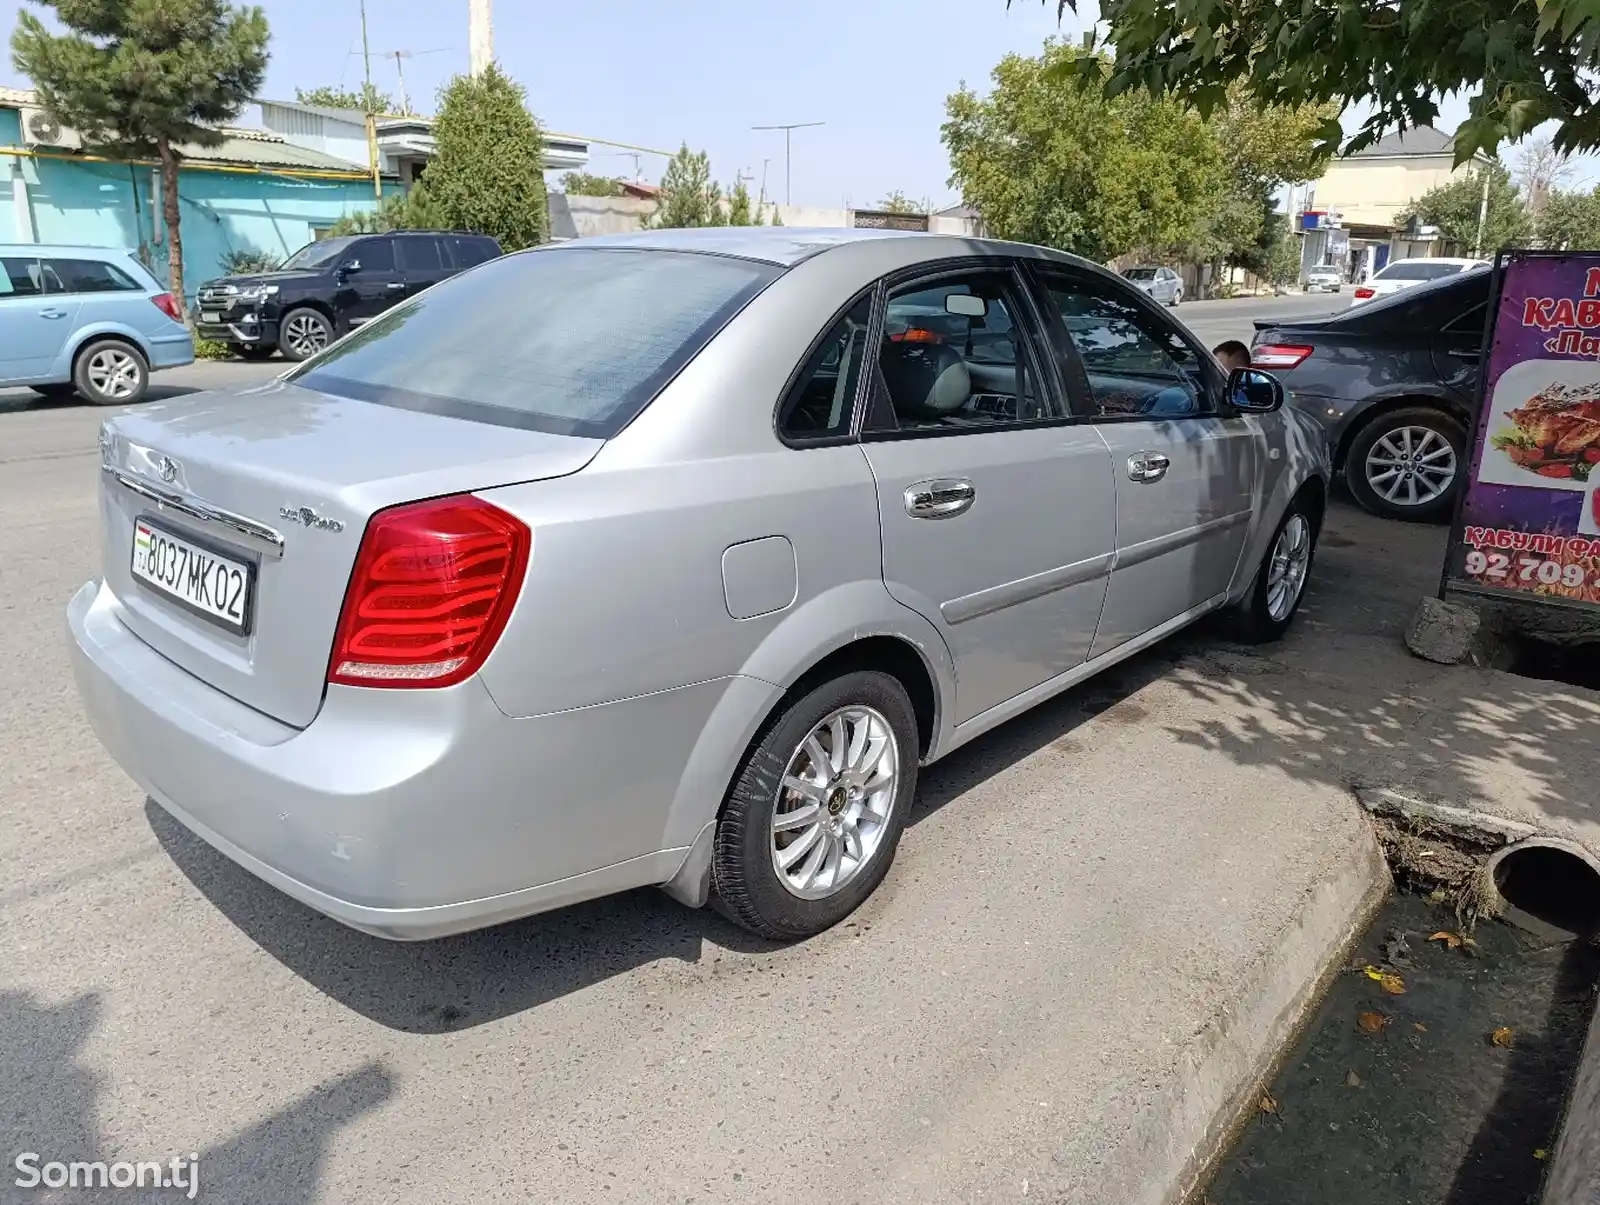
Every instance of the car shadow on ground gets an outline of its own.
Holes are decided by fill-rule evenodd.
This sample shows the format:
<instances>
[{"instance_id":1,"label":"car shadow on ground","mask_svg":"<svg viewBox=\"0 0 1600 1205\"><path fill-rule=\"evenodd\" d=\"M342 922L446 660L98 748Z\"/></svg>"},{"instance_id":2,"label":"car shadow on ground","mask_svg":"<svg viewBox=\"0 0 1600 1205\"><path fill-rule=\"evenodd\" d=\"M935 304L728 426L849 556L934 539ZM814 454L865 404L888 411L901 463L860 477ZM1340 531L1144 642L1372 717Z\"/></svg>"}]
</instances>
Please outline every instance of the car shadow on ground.
<instances>
[{"instance_id":1,"label":"car shadow on ground","mask_svg":"<svg viewBox=\"0 0 1600 1205\"><path fill-rule=\"evenodd\" d=\"M346 1125L388 1101L395 1091L394 1077L375 1059L321 1084L257 1124L200 1150L108 1150L97 1123L97 1097L106 1089L101 1075L85 1068L84 1054L104 1019L101 995L92 992L52 1005L27 993L0 991L0 1148L7 1158L6 1183L20 1190L14 1201L35 1195L54 1203L105 1201L110 1190L79 1177L77 1190L34 1185L37 1194L28 1194L23 1172L53 1162L161 1161L170 1175L169 1159L198 1157L197 1199L212 1202L308 1205L317 1200L323 1164L335 1135ZM162 1191L138 1192L128 1200L185 1200L183 1186ZM26 1169L12 1162L25 1151L38 1156ZM179 1171L186 1186L195 1172L186 1168ZM209 1090L196 1080L195 1094Z\"/></svg>"},{"instance_id":2,"label":"car shadow on ground","mask_svg":"<svg viewBox=\"0 0 1600 1205\"><path fill-rule=\"evenodd\" d=\"M420 943L394 943L353 931L307 908L253 876L197 838L150 799L145 810L154 835L183 874L239 929L295 974L359 1014L393 1029L426 1035L461 1030L521 1012L664 958L694 963L718 949L760 954L783 948L753 936L710 909L690 910L655 889L628 892L472 933ZM1185 646L1172 642L1102 674L1090 683L972 742L925 771L909 822L913 825L1112 706L1138 710L1128 697L1168 671Z\"/></svg>"}]
</instances>

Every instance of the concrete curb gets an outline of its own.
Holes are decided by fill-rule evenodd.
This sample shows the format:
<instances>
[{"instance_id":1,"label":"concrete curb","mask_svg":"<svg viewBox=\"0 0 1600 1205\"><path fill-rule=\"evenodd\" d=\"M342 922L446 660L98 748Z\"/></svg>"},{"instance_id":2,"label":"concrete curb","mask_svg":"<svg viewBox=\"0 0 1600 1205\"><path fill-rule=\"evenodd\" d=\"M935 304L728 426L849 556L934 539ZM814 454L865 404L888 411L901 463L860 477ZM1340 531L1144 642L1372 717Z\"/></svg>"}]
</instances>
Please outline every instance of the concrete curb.
<instances>
[{"instance_id":1,"label":"concrete curb","mask_svg":"<svg viewBox=\"0 0 1600 1205\"><path fill-rule=\"evenodd\" d=\"M1240 981L1240 991L1222 1004L1182 1054L1183 1073L1143 1110L1127 1143L1143 1157L1118 1162L1141 1173L1128 1184L1106 1186L1103 1198L1135 1205L1174 1205L1187 1200L1205 1183L1241 1128L1256 1114L1260 1093L1292 1046L1393 886L1391 876L1374 833L1362 823L1354 840L1330 858L1326 875L1303 896L1300 904Z\"/></svg>"},{"instance_id":2,"label":"concrete curb","mask_svg":"<svg viewBox=\"0 0 1600 1205\"><path fill-rule=\"evenodd\" d=\"M1565 1118L1555 1150L1542 1199L1542 1205L1600 1205L1600 1009L1597 1010L1591 1024Z\"/></svg>"}]
</instances>

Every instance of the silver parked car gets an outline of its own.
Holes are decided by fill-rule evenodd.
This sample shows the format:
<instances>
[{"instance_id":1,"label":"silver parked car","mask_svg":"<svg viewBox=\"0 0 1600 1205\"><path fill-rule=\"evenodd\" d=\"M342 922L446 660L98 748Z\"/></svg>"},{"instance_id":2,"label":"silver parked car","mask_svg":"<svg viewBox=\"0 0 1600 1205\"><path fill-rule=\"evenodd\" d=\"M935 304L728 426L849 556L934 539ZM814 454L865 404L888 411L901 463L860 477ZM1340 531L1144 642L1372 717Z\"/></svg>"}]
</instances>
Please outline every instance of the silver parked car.
<instances>
[{"instance_id":1,"label":"silver parked car","mask_svg":"<svg viewBox=\"0 0 1600 1205\"><path fill-rule=\"evenodd\" d=\"M99 737L150 797L227 856L312 908L381 937L417 939L469 929L650 883L695 906L712 898L739 923L773 938L808 936L850 914L884 879L911 808L919 767L1204 615L1226 608L1254 638L1277 637L1293 620L1311 563L1328 481L1325 441L1288 410L1274 378L1248 369L1226 376L1202 346L1127 282L1079 259L1020 245L882 232L717 229L591 239L490 261L401 304L273 383L241 395L199 395L111 417L102 430L104 570L68 607L78 684Z\"/></svg>"},{"instance_id":2,"label":"silver parked car","mask_svg":"<svg viewBox=\"0 0 1600 1205\"><path fill-rule=\"evenodd\" d=\"M1123 271L1123 277L1156 301L1175 307L1183 300L1183 279L1172 269L1161 266L1134 266Z\"/></svg>"}]
</instances>

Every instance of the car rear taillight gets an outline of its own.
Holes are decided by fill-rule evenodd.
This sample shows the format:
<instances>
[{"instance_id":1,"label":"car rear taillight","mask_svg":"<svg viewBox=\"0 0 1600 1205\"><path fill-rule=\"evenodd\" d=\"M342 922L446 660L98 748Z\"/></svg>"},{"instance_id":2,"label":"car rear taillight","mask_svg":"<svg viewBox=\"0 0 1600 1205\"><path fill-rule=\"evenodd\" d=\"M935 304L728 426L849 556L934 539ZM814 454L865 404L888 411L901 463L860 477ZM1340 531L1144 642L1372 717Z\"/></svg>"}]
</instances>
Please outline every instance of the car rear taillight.
<instances>
[{"instance_id":1,"label":"car rear taillight","mask_svg":"<svg viewBox=\"0 0 1600 1205\"><path fill-rule=\"evenodd\" d=\"M331 683L376 687L442 687L461 682L479 670L502 632L520 590L529 556L532 533L519 519L472 495L458 495L379 511L367 525L345 597L327 679Z\"/></svg>"},{"instance_id":2,"label":"car rear taillight","mask_svg":"<svg viewBox=\"0 0 1600 1205\"><path fill-rule=\"evenodd\" d=\"M1374 288L1369 286L1361 286L1354 290L1354 297L1358 299L1369 299L1375 296L1376 292Z\"/></svg>"},{"instance_id":3,"label":"car rear taillight","mask_svg":"<svg viewBox=\"0 0 1600 1205\"><path fill-rule=\"evenodd\" d=\"M181 314L175 298L171 293L164 292L153 296L150 299L155 306L175 321L181 321Z\"/></svg>"},{"instance_id":4,"label":"car rear taillight","mask_svg":"<svg viewBox=\"0 0 1600 1205\"><path fill-rule=\"evenodd\" d=\"M1254 367L1281 371L1296 367L1314 352L1314 346L1265 343L1251 348L1251 363Z\"/></svg>"}]
</instances>

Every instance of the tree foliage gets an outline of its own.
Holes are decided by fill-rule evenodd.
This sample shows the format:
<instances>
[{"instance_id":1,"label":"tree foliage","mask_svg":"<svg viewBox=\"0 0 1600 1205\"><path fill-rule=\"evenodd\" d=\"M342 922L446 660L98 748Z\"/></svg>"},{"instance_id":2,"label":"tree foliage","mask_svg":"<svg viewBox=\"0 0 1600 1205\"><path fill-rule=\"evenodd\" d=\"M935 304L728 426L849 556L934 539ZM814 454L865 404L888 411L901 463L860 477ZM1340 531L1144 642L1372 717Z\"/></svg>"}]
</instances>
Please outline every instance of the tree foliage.
<instances>
[{"instance_id":1,"label":"tree foliage","mask_svg":"<svg viewBox=\"0 0 1600 1205\"><path fill-rule=\"evenodd\" d=\"M1065 69L1077 59L1074 50L1052 40L1039 58L1009 55L992 71L993 89L986 98L965 87L948 98L942 135L951 160L951 182L997 237L1051 245L1103 262L1136 249L1153 254L1189 244L1201 215L1214 206L1226 182L1223 155L1198 115L1172 102L1131 91L1108 98L1098 90L1080 88Z\"/></svg>"},{"instance_id":2,"label":"tree foliage","mask_svg":"<svg viewBox=\"0 0 1600 1205\"><path fill-rule=\"evenodd\" d=\"M1570 179L1574 168L1568 157L1556 150L1549 138L1536 138L1529 140L1520 148L1515 161L1514 179L1526 202L1531 216L1537 219L1547 199Z\"/></svg>"},{"instance_id":3,"label":"tree foliage","mask_svg":"<svg viewBox=\"0 0 1600 1205\"><path fill-rule=\"evenodd\" d=\"M566 194L576 196L615 197L622 195L622 184L617 178L605 177L577 171L569 171L561 177L562 189Z\"/></svg>"},{"instance_id":4,"label":"tree foliage","mask_svg":"<svg viewBox=\"0 0 1600 1205\"><path fill-rule=\"evenodd\" d=\"M1555 191L1548 194L1537 218L1537 237L1543 247L1558 250L1600 250L1600 190L1585 192L1571 192Z\"/></svg>"},{"instance_id":5,"label":"tree foliage","mask_svg":"<svg viewBox=\"0 0 1600 1205\"><path fill-rule=\"evenodd\" d=\"M1534 230L1525 205L1504 166L1495 161L1472 172L1464 172L1425 194L1398 217L1403 222L1415 221L1438 228L1442 238L1455 245L1465 255L1492 255L1498 248L1527 244ZM1488 204L1479 245L1479 218L1483 208L1485 172L1488 184Z\"/></svg>"},{"instance_id":6,"label":"tree foliage","mask_svg":"<svg viewBox=\"0 0 1600 1205\"><path fill-rule=\"evenodd\" d=\"M385 196L376 209L358 211L342 217L329 228L328 237L358 234L383 233L395 230L441 228L450 225L439 219L432 207L426 188L417 183L406 193L395 193Z\"/></svg>"},{"instance_id":7,"label":"tree foliage","mask_svg":"<svg viewBox=\"0 0 1600 1205\"><path fill-rule=\"evenodd\" d=\"M1295 284L1299 278L1302 259L1302 246L1291 230L1286 216L1276 215L1271 227L1267 253L1263 271L1259 273L1275 286L1286 288Z\"/></svg>"},{"instance_id":8,"label":"tree foliage","mask_svg":"<svg viewBox=\"0 0 1600 1205\"><path fill-rule=\"evenodd\" d=\"M760 224L753 212L753 202L743 178L737 180L729 195L727 214L727 225L732 226L748 226Z\"/></svg>"},{"instance_id":9,"label":"tree foliage","mask_svg":"<svg viewBox=\"0 0 1600 1205\"><path fill-rule=\"evenodd\" d=\"M422 182L411 189L404 202L409 214L397 206L397 217L425 215L432 226L468 230L492 236L508 252L540 244L549 238L548 200L543 173L543 139L538 125L524 104L524 90L494 64L477 76L456 76L440 91L439 110L434 126L435 156L426 168Z\"/></svg>"},{"instance_id":10,"label":"tree foliage","mask_svg":"<svg viewBox=\"0 0 1600 1205\"><path fill-rule=\"evenodd\" d=\"M30 11L21 11L11 40L15 68L34 82L43 108L64 125L77 130L89 146L127 156L154 157L160 161L171 292L185 305L176 144L215 146L223 140L217 127L235 119L258 91L266 70L269 30L260 7L235 7L223 0L163 0L159 3L124 0L36 0L53 11L64 32L56 35Z\"/></svg>"},{"instance_id":11,"label":"tree foliage","mask_svg":"<svg viewBox=\"0 0 1600 1205\"><path fill-rule=\"evenodd\" d=\"M355 110L376 114L393 113L397 111L392 94L383 91L369 83L362 83L358 89L348 89L338 86L323 86L312 89L295 89L296 101L304 104L337 109Z\"/></svg>"},{"instance_id":12,"label":"tree foliage","mask_svg":"<svg viewBox=\"0 0 1600 1205\"><path fill-rule=\"evenodd\" d=\"M917 201L913 200L900 190L896 190L880 200L875 207L878 212L909 215L919 215L931 213L932 206L929 200Z\"/></svg>"},{"instance_id":13,"label":"tree foliage","mask_svg":"<svg viewBox=\"0 0 1600 1205\"><path fill-rule=\"evenodd\" d=\"M1114 71L1102 73L1091 33L1082 54L1062 68L1112 98L1140 88L1193 105L1208 114L1225 102L1228 86L1243 82L1268 105L1355 104L1370 106L1373 112L1343 147L1348 153L1371 145L1386 133L1433 122L1443 97L1458 90L1468 96L1470 116L1455 133L1456 163L1522 137L1547 120L1559 122L1553 145L1564 153L1600 147L1600 107L1594 104L1592 81L1600 65L1600 6L1592 0L1300 0L1099 0L1105 43L1115 50ZM1338 121L1329 118L1322 130L1322 147L1332 151L1344 138ZM1056 0L1058 14L1079 9L1077 0Z\"/></svg>"},{"instance_id":14,"label":"tree foliage","mask_svg":"<svg viewBox=\"0 0 1600 1205\"><path fill-rule=\"evenodd\" d=\"M648 223L655 228L673 228L719 226L727 224L723 211L720 187L712 180L708 154L704 151L691 153L684 143L669 162L662 178L658 209Z\"/></svg>"}]
</instances>

